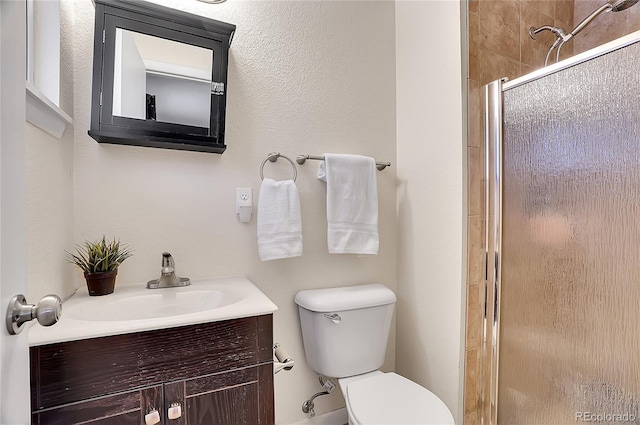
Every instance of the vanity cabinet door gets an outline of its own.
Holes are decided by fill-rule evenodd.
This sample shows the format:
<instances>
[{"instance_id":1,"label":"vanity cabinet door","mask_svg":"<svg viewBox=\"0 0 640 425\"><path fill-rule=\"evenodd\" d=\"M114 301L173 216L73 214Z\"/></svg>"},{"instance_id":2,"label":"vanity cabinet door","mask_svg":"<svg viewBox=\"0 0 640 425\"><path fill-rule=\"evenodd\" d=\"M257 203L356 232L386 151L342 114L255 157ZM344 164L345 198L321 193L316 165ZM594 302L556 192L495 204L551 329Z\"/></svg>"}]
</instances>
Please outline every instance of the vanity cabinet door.
<instances>
[{"instance_id":1,"label":"vanity cabinet door","mask_svg":"<svg viewBox=\"0 0 640 425\"><path fill-rule=\"evenodd\" d=\"M212 424L221 425L274 425L273 392L273 365L269 363L216 374L198 377L179 382L165 384L165 404L168 408L172 403L180 403L183 413L182 417L177 420L167 420L168 425Z\"/></svg>"},{"instance_id":2,"label":"vanity cabinet door","mask_svg":"<svg viewBox=\"0 0 640 425\"><path fill-rule=\"evenodd\" d=\"M163 397L163 385L157 385L151 387L83 401L32 413L32 425L71 425L76 424L99 425L145 425L144 416L153 409L157 409L162 417Z\"/></svg>"},{"instance_id":3,"label":"vanity cabinet door","mask_svg":"<svg viewBox=\"0 0 640 425\"><path fill-rule=\"evenodd\" d=\"M256 382L252 382L229 388L205 393L192 397L187 400L187 410L189 423L213 423L223 425L243 425L258 424L258 417L256 408L258 391Z\"/></svg>"}]
</instances>

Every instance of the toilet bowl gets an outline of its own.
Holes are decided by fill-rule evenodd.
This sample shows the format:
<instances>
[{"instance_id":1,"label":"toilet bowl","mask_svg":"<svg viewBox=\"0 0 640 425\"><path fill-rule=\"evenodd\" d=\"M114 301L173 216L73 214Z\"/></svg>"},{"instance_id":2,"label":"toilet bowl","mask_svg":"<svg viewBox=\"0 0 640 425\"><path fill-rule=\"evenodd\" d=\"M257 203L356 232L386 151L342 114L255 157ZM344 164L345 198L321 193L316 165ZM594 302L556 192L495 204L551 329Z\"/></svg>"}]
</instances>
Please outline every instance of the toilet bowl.
<instances>
[{"instance_id":1,"label":"toilet bowl","mask_svg":"<svg viewBox=\"0 0 640 425\"><path fill-rule=\"evenodd\" d=\"M309 366L319 374L337 379L345 400L350 425L365 425L454 424L453 416L444 403L433 393L416 383L395 373L384 373L378 370L384 362L393 309L396 299L395 294L381 283L344 287L301 291L294 297L299 309L305 353Z\"/></svg>"},{"instance_id":2,"label":"toilet bowl","mask_svg":"<svg viewBox=\"0 0 640 425\"><path fill-rule=\"evenodd\" d=\"M444 403L432 392L414 382L395 373L383 373L379 371L375 371L360 379L346 378L338 380L345 399L350 425L397 424L436 424L445 425L454 424L453 416Z\"/></svg>"}]
</instances>

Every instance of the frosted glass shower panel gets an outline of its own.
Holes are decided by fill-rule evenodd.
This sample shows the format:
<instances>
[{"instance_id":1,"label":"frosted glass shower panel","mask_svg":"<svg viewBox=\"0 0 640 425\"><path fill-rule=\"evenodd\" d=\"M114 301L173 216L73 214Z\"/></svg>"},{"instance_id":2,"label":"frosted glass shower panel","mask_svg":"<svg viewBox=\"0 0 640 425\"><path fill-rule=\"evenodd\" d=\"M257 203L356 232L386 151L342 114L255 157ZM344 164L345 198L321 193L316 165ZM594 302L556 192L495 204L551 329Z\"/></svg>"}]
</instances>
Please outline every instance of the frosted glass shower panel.
<instances>
[{"instance_id":1,"label":"frosted glass shower panel","mask_svg":"<svg viewBox=\"0 0 640 425\"><path fill-rule=\"evenodd\" d=\"M504 91L503 231L498 394L498 424L572 424L595 421L599 423L640 423L640 126L640 44L632 45L545 77Z\"/></svg>"}]
</instances>

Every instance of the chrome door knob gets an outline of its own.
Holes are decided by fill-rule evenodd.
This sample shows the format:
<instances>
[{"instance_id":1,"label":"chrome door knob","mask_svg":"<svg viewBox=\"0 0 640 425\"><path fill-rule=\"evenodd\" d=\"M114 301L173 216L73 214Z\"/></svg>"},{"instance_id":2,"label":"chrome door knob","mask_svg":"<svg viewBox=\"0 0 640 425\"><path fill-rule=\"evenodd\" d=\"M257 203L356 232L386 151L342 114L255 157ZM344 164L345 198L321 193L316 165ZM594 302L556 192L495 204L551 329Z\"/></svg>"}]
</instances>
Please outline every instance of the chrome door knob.
<instances>
[{"instance_id":1,"label":"chrome door knob","mask_svg":"<svg viewBox=\"0 0 640 425\"><path fill-rule=\"evenodd\" d=\"M35 307L35 316L41 326L50 326L58 322L62 309L62 301L57 295L49 294L42 298L39 303Z\"/></svg>"},{"instance_id":2,"label":"chrome door knob","mask_svg":"<svg viewBox=\"0 0 640 425\"><path fill-rule=\"evenodd\" d=\"M28 304L24 295L20 294L13 296L7 309L6 318L6 325L8 332L12 335L19 334L23 328L23 324L36 318L42 326L50 326L58 322L62 311L62 300L56 295L50 294L43 297L37 305Z\"/></svg>"}]
</instances>

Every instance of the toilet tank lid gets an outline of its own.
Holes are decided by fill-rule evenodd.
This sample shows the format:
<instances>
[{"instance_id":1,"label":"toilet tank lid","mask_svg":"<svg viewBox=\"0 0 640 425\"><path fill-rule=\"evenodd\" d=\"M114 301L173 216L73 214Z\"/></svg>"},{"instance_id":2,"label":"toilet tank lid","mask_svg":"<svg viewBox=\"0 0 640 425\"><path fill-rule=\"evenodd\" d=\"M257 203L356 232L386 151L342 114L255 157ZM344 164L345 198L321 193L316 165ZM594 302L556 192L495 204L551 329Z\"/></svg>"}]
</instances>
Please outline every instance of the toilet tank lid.
<instances>
[{"instance_id":1,"label":"toilet tank lid","mask_svg":"<svg viewBox=\"0 0 640 425\"><path fill-rule=\"evenodd\" d=\"M329 312L350 310L371 307L380 306L396 302L396 297L393 291L381 284L373 283L375 284L368 284L343 287L309 290L299 291L294 298L295 303L308 310L315 312Z\"/></svg>"}]
</instances>

